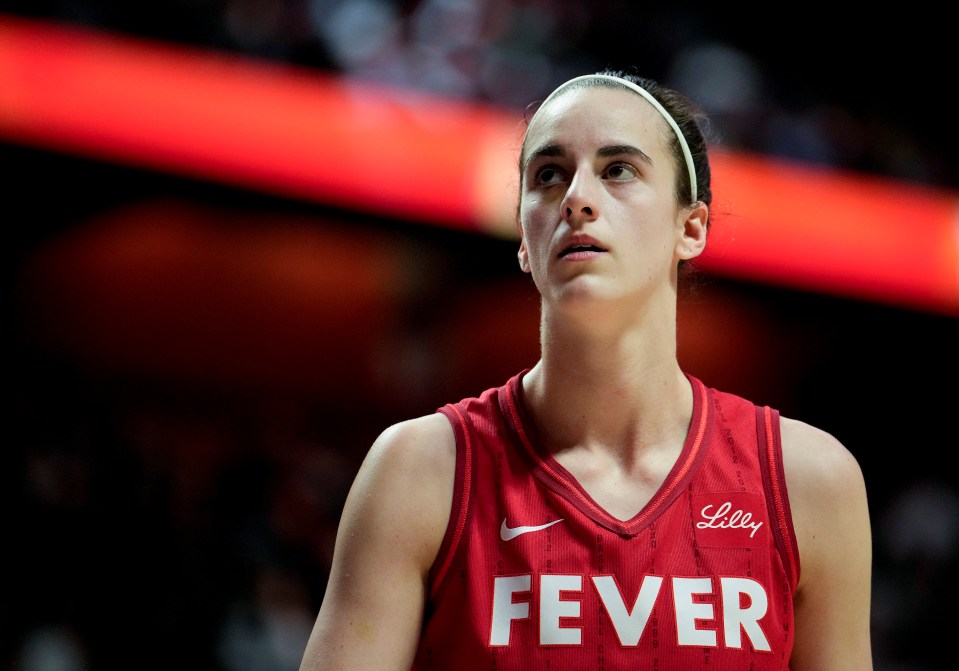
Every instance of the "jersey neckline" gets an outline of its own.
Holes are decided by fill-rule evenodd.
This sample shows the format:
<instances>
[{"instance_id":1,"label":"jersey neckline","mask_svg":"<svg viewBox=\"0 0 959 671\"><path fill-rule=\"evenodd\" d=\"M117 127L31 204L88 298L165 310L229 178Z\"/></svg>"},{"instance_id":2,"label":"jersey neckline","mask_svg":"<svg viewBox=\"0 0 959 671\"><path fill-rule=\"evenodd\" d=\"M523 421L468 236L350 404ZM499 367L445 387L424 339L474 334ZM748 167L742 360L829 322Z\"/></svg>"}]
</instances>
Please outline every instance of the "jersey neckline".
<instances>
[{"instance_id":1,"label":"jersey neckline","mask_svg":"<svg viewBox=\"0 0 959 671\"><path fill-rule=\"evenodd\" d=\"M528 369L515 375L508 381L506 393L500 396L500 407L515 435L519 448L529 460L534 474L543 484L567 500L596 523L620 535L633 537L654 521L684 489L702 460L710 421L708 397L709 391L697 377L686 374L693 390L693 410L689 429L681 452L663 482L645 505L630 519L622 520L612 515L596 502L574 476L550 454L534 443L527 428L532 426L523 398L522 380Z\"/></svg>"}]
</instances>

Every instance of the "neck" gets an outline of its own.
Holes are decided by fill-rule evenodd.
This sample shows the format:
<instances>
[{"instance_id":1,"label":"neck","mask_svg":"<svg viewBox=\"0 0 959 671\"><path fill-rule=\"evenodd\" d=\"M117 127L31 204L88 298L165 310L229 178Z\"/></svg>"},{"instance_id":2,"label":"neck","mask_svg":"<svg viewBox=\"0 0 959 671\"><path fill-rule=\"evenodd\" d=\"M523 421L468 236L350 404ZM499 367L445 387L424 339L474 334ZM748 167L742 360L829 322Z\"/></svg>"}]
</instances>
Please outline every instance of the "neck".
<instances>
[{"instance_id":1,"label":"neck","mask_svg":"<svg viewBox=\"0 0 959 671\"><path fill-rule=\"evenodd\" d=\"M672 443L684 437L692 414L692 393L690 385L676 358L675 321L661 320L654 322L663 326L606 333L550 323L548 314L544 313L542 358L524 379L524 390L527 407L538 429L553 452L575 445L614 446L618 449L641 450L645 447Z\"/></svg>"}]
</instances>

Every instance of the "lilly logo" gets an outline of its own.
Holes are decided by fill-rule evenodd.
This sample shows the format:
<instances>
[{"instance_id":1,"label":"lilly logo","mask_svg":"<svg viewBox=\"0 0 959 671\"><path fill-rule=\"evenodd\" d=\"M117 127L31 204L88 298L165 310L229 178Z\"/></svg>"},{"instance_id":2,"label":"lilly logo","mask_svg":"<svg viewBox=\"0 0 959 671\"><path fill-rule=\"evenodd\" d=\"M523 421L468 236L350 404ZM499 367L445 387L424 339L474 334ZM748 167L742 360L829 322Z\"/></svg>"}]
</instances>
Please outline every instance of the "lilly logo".
<instances>
[{"instance_id":1,"label":"lilly logo","mask_svg":"<svg viewBox=\"0 0 959 671\"><path fill-rule=\"evenodd\" d=\"M768 524L769 513L764 495L755 492L729 491L693 494L691 502L693 514L692 525L698 542L704 547L764 547L770 538L766 530L770 528Z\"/></svg>"},{"instance_id":2,"label":"lilly logo","mask_svg":"<svg viewBox=\"0 0 959 671\"><path fill-rule=\"evenodd\" d=\"M726 501L713 510L715 505L711 504L702 507L701 514L704 520L696 524L697 529L751 529L749 536L752 538L764 522L752 522L753 514L740 509L732 511L732 502Z\"/></svg>"}]
</instances>

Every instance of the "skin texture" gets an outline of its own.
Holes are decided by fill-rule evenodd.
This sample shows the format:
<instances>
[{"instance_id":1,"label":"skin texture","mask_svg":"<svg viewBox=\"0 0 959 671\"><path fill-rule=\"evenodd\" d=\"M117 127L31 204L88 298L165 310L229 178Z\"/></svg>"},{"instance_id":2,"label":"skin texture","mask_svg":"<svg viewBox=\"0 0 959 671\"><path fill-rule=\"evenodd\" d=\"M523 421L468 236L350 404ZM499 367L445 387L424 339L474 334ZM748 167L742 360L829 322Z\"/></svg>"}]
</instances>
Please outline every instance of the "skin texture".
<instances>
[{"instance_id":1,"label":"skin texture","mask_svg":"<svg viewBox=\"0 0 959 671\"><path fill-rule=\"evenodd\" d=\"M658 113L640 96L625 90L593 87L562 92L537 113L528 129L521 169L519 264L541 292L541 359L523 379L525 401L539 439L601 505L621 520L635 516L661 484L681 450L692 416L692 391L676 357L677 264L700 255L706 245L708 206L677 204L675 189L677 165L667 146L672 132ZM361 468L346 503L338 534L328 589L302 663L301 670L407 670L413 661L426 596L428 572L440 546L450 513L455 462L453 433L445 417L431 414L389 427L375 442ZM865 487L857 461L834 437L806 423L782 419L784 464L801 559L801 576L795 601L796 639L791 671L869 671L872 667L870 635L871 536Z\"/></svg>"}]
</instances>

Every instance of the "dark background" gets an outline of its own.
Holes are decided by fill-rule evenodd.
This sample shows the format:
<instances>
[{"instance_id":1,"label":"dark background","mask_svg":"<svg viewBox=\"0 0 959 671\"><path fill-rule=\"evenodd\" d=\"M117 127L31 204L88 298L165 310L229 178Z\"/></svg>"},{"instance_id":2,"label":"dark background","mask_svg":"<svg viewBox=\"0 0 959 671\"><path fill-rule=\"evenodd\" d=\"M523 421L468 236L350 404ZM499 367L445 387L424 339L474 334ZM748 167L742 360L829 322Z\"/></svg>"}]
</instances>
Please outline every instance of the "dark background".
<instances>
[{"instance_id":1,"label":"dark background","mask_svg":"<svg viewBox=\"0 0 959 671\"><path fill-rule=\"evenodd\" d=\"M0 592L0 666L24 669L107 669L112 668L295 669L323 591L339 510L353 474L370 443L387 424L499 383L537 358L536 293L515 265L515 242L387 219L40 149L11 140L0 144L9 261L5 294L10 314L11 428L3 463L7 550ZM647 8L624 2L506 3L188 2L73 2L0 2L0 12L46 18L302 65L517 108L541 97L566 76L611 65L631 67L688 91L712 113L717 142L734 149L953 189L959 186L949 88L955 62L948 20L918 6L839 19L805 4L749 11ZM878 670L948 669L950 605L956 596L959 496L950 454L957 448L954 377L959 370L959 319L920 310L703 275L682 299L679 352L685 367L714 386L743 394L833 432L864 467L874 525L874 640ZM152 285L139 285L108 258L77 255L126 223L148 244L151 221L194 221L185 238L192 255L142 257L141 265L178 258ZM250 248L309 249L320 271L295 285L276 282L276 270L250 268ZM356 55L324 29L357 30L353 43L384 31L392 25L390 58ZM392 269L386 279L362 281L380 263ZM333 271L345 263L347 280Z\"/></svg>"}]
</instances>

